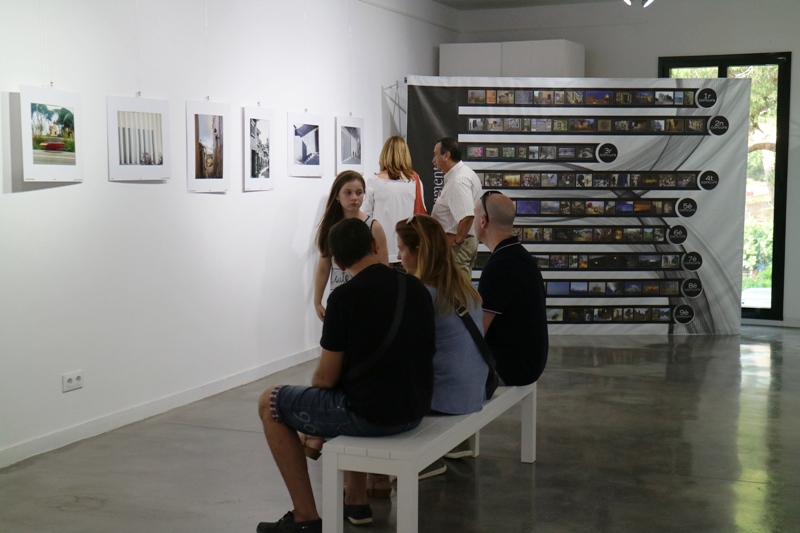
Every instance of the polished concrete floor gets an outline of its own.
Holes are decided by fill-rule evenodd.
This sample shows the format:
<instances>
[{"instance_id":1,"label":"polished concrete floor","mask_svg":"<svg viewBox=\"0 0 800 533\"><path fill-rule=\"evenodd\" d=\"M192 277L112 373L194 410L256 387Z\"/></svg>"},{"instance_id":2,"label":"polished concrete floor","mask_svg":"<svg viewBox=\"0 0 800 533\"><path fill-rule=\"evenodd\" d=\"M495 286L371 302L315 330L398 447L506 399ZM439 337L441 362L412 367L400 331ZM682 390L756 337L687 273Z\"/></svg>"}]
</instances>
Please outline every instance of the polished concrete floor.
<instances>
[{"instance_id":1,"label":"polished concrete floor","mask_svg":"<svg viewBox=\"0 0 800 533\"><path fill-rule=\"evenodd\" d=\"M553 337L550 362L539 386L538 459L534 466L519 463L518 412L514 411L490 425L482 434L482 455L476 459L450 461L446 475L420 482L420 532L622 532L626 533L665 532L799 532L800 523L800 331L746 326L740 336L706 337ZM308 363L228 392L0 470L0 533L186 532L253 532L258 521L279 518L291 504L265 443L256 414L256 401L263 388L276 383L303 383L309 379L314 363ZM394 500L373 501L376 523L370 528L345 527L345 531L395 531ZM319 498L321 464L310 462L311 477Z\"/></svg>"}]
</instances>

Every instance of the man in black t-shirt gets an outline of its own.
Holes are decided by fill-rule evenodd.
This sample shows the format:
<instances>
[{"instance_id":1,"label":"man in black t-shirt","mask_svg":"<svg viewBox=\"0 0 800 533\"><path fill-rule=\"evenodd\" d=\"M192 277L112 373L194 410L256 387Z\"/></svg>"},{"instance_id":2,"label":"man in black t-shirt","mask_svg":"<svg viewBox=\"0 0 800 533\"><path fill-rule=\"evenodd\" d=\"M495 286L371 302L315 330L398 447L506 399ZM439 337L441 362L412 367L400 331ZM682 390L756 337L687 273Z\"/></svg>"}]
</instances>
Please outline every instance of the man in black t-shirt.
<instances>
[{"instance_id":1,"label":"man in black t-shirt","mask_svg":"<svg viewBox=\"0 0 800 533\"><path fill-rule=\"evenodd\" d=\"M483 300L483 323L486 341L496 359L496 370L506 385L525 385L535 382L541 375L547 362L548 338L543 278L535 261L512 233L515 211L514 201L496 191L488 191L475 206L474 226L479 241L483 243L493 252L482 271L478 289Z\"/></svg>"},{"instance_id":2,"label":"man in black t-shirt","mask_svg":"<svg viewBox=\"0 0 800 533\"><path fill-rule=\"evenodd\" d=\"M316 509L301 441L297 433L328 438L340 435L381 436L399 433L416 427L430 408L433 385L432 361L435 351L434 312L430 294L419 280L380 264L370 229L359 219L345 219L330 228L329 242L334 262L353 279L334 290L328 300L321 341L322 353L310 387L280 386L264 391L259 402L259 411L268 443L294 504L294 509L277 522L258 524L257 532L288 531L321 532L321 521ZM346 477L345 516L356 525L372 522L372 513L367 502L365 473L347 472ZM398 305L398 295L405 293L404 304Z\"/></svg>"}]
</instances>

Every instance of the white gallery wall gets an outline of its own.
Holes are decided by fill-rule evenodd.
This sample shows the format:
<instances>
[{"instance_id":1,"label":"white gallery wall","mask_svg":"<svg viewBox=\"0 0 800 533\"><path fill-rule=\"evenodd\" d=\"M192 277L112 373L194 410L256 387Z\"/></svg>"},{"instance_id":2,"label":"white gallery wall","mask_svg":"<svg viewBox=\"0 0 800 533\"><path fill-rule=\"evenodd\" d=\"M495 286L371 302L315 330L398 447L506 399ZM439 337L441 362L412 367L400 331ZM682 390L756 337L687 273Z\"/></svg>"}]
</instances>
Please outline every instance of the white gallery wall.
<instances>
[{"instance_id":1,"label":"white gallery wall","mask_svg":"<svg viewBox=\"0 0 800 533\"><path fill-rule=\"evenodd\" d=\"M658 57L664 56L711 55L779 52L792 51L794 64L792 71L790 145L788 175L788 202L784 325L800 328L800 247L796 246L800 224L800 147L800 33L798 29L800 6L797 0L657 0L650 7L627 6L621 0L589 4L478 11L470 11L462 13L460 42L491 42L564 39L585 45L586 77L612 78L658 77ZM776 324L764 321L747 321L753 323Z\"/></svg>"},{"instance_id":2,"label":"white gallery wall","mask_svg":"<svg viewBox=\"0 0 800 533\"><path fill-rule=\"evenodd\" d=\"M23 184L12 173L7 149L0 162L3 172L0 199L0 457L0 467L33 455L235 386L316 356L321 327L311 304L316 257L312 237L335 173L333 116L351 114L365 119L364 158L367 173L377 171L378 153L386 136L404 132L404 75L437 73L438 43L456 41L457 13L429 0L42 0L34 2L0 0L0 93L17 93L21 85L52 86L82 95L85 174L83 184ZM106 95L133 97L138 90L143 97L169 100L172 178L162 183L109 182L106 131ZM187 193L185 100L230 103L233 122L226 155L232 175L227 194ZM270 155L273 191L243 193L241 106L258 104L276 111ZM323 179L287 177L286 111L307 111L325 116L321 144L327 155ZM61 374L82 369L85 383L81 390L61 393ZM9 134L0 127L0 146L9 147ZM7 107L0 125L9 120Z\"/></svg>"}]
</instances>

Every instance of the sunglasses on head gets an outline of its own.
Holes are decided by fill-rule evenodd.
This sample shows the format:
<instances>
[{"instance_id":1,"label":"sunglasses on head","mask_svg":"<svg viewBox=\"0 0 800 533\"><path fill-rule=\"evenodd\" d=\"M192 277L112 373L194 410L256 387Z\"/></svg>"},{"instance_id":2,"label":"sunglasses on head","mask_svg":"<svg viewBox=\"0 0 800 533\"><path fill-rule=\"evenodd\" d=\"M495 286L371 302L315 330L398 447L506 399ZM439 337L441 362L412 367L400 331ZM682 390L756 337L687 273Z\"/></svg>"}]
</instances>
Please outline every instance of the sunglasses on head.
<instances>
[{"instance_id":1,"label":"sunglasses on head","mask_svg":"<svg viewBox=\"0 0 800 533\"><path fill-rule=\"evenodd\" d=\"M481 197L482 206L484 211L487 224L489 221L489 216L487 206L487 197L496 194L503 194L499 191L493 190L487 190Z\"/></svg>"}]
</instances>

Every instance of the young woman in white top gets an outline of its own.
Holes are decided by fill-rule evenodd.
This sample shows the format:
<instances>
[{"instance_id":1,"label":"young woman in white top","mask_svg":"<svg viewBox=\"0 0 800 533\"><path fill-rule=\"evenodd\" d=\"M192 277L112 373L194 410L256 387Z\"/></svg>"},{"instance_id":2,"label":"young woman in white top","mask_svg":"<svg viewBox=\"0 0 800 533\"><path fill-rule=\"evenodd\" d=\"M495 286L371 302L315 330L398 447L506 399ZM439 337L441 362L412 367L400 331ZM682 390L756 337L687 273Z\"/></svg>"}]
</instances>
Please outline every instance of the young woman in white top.
<instances>
[{"instance_id":1,"label":"young woman in white top","mask_svg":"<svg viewBox=\"0 0 800 533\"><path fill-rule=\"evenodd\" d=\"M314 297L314 303L317 315L320 320L324 319L325 307L322 303L325 286L329 279L331 291L348 280L349 276L333 264L328 243L328 234L331 227L336 223L345 218L358 218L366 223L371 229L377 245L379 259L383 264L388 264L388 257L386 236L381 224L365 213L361 209L366 188L364 178L356 171L343 171L334 180L324 213L320 222L316 238L316 242L319 253L319 258L315 276Z\"/></svg>"},{"instance_id":2,"label":"young woman in white top","mask_svg":"<svg viewBox=\"0 0 800 533\"><path fill-rule=\"evenodd\" d=\"M365 198L361 210L366 214L371 215L385 227L393 228L399 220L405 220L414 214L414 207L416 196L417 181L412 165L408 146L403 138L398 136L393 136L386 141L379 156L380 172L367 179ZM390 231L386 236L388 251L388 259L391 264L400 264L397 255L397 239L394 232Z\"/></svg>"}]
</instances>

